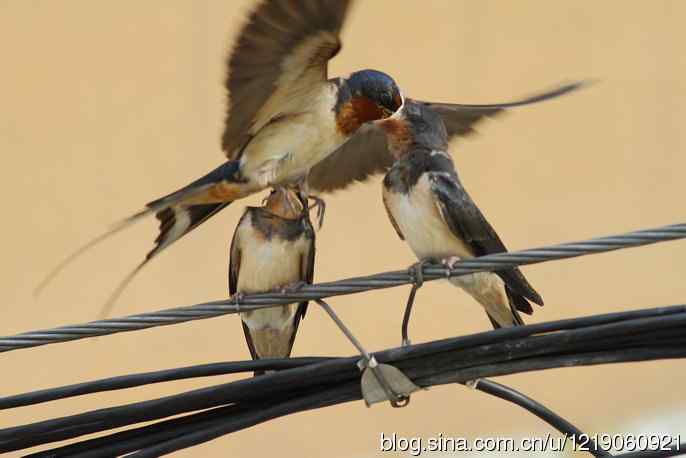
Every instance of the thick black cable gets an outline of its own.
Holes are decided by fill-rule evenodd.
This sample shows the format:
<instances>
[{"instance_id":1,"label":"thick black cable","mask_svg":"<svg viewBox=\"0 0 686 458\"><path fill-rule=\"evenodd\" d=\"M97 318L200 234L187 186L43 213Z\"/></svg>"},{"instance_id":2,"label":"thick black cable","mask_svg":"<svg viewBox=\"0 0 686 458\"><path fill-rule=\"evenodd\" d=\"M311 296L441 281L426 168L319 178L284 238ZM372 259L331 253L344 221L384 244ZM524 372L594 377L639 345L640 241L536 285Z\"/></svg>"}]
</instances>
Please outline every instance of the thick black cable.
<instances>
[{"instance_id":1,"label":"thick black cable","mask_svg":"<svg viewBox=\"0 0 686 458\"><path fill-rule=\"evenodd\" d=\"M176 380L247 372L259 370L280 370L302 366L331 359L327 357L310 357L306 358L271 359L215 363L149 372L113 377L103 379L36 391L0 398L0 410L31 405L88 394L117 390L164 382Z\"/></svg>"},{"instance_id":2,"label":"thick black cable","mask_svg":"<svg viewBox=\"0 0 686 458\"><path fill-rule=\"evenodd\" d=\"M557 367L667 358L686 357L686 346L681 331L685 330L686 314L681 306L609 315L589 319L564 320L547 326L533 325L514 331L507 329L380 352L374 355L381 362L392 362L420 386L459 382L491 376ZM84 431L93 432L210 408L229 403L245 404L268 398L275 401L292 394L294 390L310 392L350 382L359 383L359 372L355 365L359 357L330 360L263 376L196 390L155 400L88 412L68 417L0 430L0 450L10 450L82 435ZM531 336L526 328L559 329L561 326L569 330ZM634 340L629 347L619 338L632 335ZM590 321L593 329L578 326L578 321ZM622 315L633 317L622 320ZM672 337L664 338L666 332Z\"/></svg>"},{"instance_id":3,"label":"thick black cable","mask_svg":"<svg viewBox=\"0 0 686 458\"><path fill-rule=\"evenodd\" d=\"M544 421L562 433L567 437L571 436L575 438L584 437L589 437L589 444L583 444L588 445L590 453L597 457L612 456L609 452L599 447L592 437L585 434L572 424L554 412L538 402L518 391L506 386L490 380L480 379L472 386L476 389L515 404L523 408Z\"/></svg>"}]
</instances>

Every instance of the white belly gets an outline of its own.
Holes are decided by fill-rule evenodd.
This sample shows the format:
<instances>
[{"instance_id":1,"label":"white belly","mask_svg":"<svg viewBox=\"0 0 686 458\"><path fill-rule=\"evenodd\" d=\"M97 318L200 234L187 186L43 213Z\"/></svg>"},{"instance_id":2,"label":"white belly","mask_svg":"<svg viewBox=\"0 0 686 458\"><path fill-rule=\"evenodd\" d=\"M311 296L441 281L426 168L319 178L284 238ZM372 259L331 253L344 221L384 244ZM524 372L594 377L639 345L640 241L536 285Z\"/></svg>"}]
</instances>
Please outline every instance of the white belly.
<instances>
[{"instance_id":1,"label":"white belly","mask_svg":"<svg viewBox=\"0 0 686 458\"><path fill-rule=\"evenodd\" d=\"M331 88L327 87L321 93L312 96L310 105L303 108L301 113L288 115L269 124L260 130L247 146L241 158L241 173L262 187L293 182L305 177L311 168L343 144L346 138L337 131L333 110L336 100Z\"/></svg>"},{"instance_id":2,"label":"white belly","mask_svg":"<svg viewBox=\"0 0 686 458\"><path fill-rule=\"evenodd\" d=\"M450 257L466 259L474 257L471 249L461 239L454 235L440 214L426 175L423 175L409 194L391 193L384 188L384 197L400 231L419 260L431 258L438 260ZM451 283L463 289L478 301L501 326L511 326L514 322L503 282L495 273L483 272L449 279Z\"/></svg>"},{"instance_id":3,"label":"white belly","mask_svg":"<svg viewBox=\"0 0 686 458\"><path fill-rule=\"evenodd\" d=\"M472 252L466 244L452 233L440 214L426 175L423 175L418 182L412 189L409 194L395 193L388 192L384 189L389 208L405 239L417 257L421 260L429 258L435 258L439 259L452 256L463 258L473 257Z\"/></svg>"},{"instance_id":4,"label":"white belly","mask_svg":"<svg viewBox=\"0 0 686 458\"><path fill-rule=\"evenodd\" d=\"M237 291L245 293L267 292L280 289L301 280L300 275L300 257L304 250L304 244L308 243L305 239L301 238L291 242L280 240L265 241L256 239L248 223L239 227L243 253L238 276ZM285 306L281 306L241 313L241 317L251 330L268 329L282 329L292 321L298 304L290 304Z\"/></svg>"}]
</instances>

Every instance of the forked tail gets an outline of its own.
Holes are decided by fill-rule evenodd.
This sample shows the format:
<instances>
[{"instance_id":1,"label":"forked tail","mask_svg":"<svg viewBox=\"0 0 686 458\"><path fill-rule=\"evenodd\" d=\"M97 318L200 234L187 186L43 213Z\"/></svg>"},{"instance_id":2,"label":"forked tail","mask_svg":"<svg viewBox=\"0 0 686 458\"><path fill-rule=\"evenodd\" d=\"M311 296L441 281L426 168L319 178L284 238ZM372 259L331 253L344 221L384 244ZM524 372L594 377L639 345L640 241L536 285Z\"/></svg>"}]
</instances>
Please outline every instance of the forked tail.
<instances>
[{"instance_id":1,"label":"forked tail","mask_svg":"<svg viewBox=\"0 0 686 458\"><path fill-rule=\"evenodd\" d=\"M123 279L108 299L100 314L101 318L110 311L116 300L139 271L153 258L166 248L194 229L235 200L250 194L245 182L241 180L237 161L231 161L222 165L198 180L175 192L147 204L145 209L115 225L112 229L88 242L60 262L39 284L33 294L38 295L66 267L93 247L148 215L154 213L159 222L159 233L155 241L155 245L142 262Z\"/></svg>"}]
</instances>

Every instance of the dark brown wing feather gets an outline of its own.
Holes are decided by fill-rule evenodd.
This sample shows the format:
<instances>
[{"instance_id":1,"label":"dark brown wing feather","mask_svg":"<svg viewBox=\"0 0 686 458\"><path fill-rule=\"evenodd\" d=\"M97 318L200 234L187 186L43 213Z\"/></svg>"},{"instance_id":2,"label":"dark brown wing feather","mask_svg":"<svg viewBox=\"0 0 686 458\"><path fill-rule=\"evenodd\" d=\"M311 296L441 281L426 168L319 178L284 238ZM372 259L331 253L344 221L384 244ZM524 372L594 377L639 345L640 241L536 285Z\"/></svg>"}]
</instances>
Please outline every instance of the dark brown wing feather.
<instances>
[{"instance_id":1,"label":"dark brown wing feather","mask_svg":"<svg viewBox=\"0 0 686 458\"><path fill-rule=\"evenodd\" d=\"M242 252L240 248L239 233L239 229L248 215L250 210L246 209L239 221L233 235L230 247L229 270L229 291L230 295L236 294L238 285L238 280L241 263Z\"/></svg>"},{"instance_id":2,"label":"dark brown wing feather","mask_svg":"<svg viewBox=\"0 0 686 458\"><path fill-rule=\"evenodd\" d=\"M249 213L247 208L239 221L233 235L230 248L229 271L229 293L232 295L236 294L239 274L240 270L242 254L240 247L240 241L238 240L239 228ZM241 324L249 351L253 360L259 359L250 331L247 325L241 320ZM255 376L264 374L264 371L256 371Z\"/></svg>"},{"instance_id":3,"label":"dark brown wing feather","mask_svg":"<svg viewBox=\"0 0 686 458\"><path fill-rule=\"evenodd\" d=\"M301 259L301 279L308 284L312 284L314 279L315 249L315 232L311 225L307 214L304 218L304 222L308 228L305 231L305 236L310 241L307 252L302 254ZM289 356L291 352L301 319L304 319L306 312L307 312L308 302L307 301L299 303L294 317L293 332L289 344Z\"/></svg>"},{"instance_id":4,"label":"dark brown wing feather","mask_svg":"<svg viewBox=\"0 0 686 458\"><path fill-rule=\"evenodd\" d=\"M393 163L393 158L388 150L384 133L372 124L366 124L352 138L311 170L308 180L309 189L315 193L330 192L344 188L356 182L361 182L376 174L385 173ZM585 83L575 82L513 102L497 104L477 105L438 103L407 99L411 101L429 106L440 115L446 126L449 139L468 135L474 132L474 126L483 119L494 116L506 109L544 101L566 94L582 87Z\"/></svg>"},{"instance_id":5,"label":"dark brown wing feather","mask_svg":"<svg viewBox=\"0 0 686 458\"><path fill-rule=\"evenodd\" d=\"M307 180L310 191L317 193L330 192L344 188L356 182L364 181L373 175L383 173L389 169L393 162L393 158L388 150L385 135L382 131L372 124L366 124L361 127L351 139L329 156L312 168Z\"/></svg>"},{"instance_id":6,"label":"dark brown wing feather","mask_svg":"<svg viewBox=\"0 0 686 458\"><path fill-rule=\"evenodd\" d=\"M448 176L444 174L431 174L431 180L432 190L436 198L444 220L454 234L469 244L476 256L506 252L507 250L503 242L464 189L456 175ZM544 305L541 297L529 283L518 268L514 268L497 272L512 293L523 296L537 304ZM517 308L526 313L531 313L532 309L529 304L523 304L527 301L514 301Z\"/></svg>"},{"instance_id":7,"label":"dark brown wing feather","mask_svg":"<svg viewBox=\"0 0 686 458\"><path fill-rule=\"evenodd\" d=\"M439 114L445 123L447 132L450 140L456 137L469 135L474 132L474 126L480 121L486 118L495 116L507 109L533 104L556 98L581 88L589 83L581 81L563 85L551 90L538 93L528 97L508 103L475 105L465 104L439 103L422 101L414 101L430 107Z\"/></svg>"},{"instance_id":8,"label":"dark brown wing feather","mask_svg":"<svg viewBox=\"0 0 686 458\"><path fill-rule=\"evenodd\" d=\"M337 54L341 46L339 34L350 5L351 0L265 0L253 11L238 37L232 52L228 59L228 74L225 84L229 94L228 112L222 142L223 148L229 159L234 159L244 144L253 134L274 117L284 114L280 111L286 102L302 89L314 83L327 81L327 61Z\"/></svg>"}]
</instances>

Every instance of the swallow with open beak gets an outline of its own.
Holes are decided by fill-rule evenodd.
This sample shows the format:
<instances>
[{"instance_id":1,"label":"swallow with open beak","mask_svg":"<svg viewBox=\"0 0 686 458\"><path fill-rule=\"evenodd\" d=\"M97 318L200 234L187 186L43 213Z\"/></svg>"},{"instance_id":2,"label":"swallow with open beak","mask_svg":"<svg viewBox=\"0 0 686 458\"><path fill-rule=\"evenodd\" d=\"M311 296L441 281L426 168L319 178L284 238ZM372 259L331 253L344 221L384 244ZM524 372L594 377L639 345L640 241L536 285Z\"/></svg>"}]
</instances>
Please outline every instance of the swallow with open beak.
<instances>
[{"instance_id":1,"label":"swallow with open beak","mask_svg":"<svg viewBox=\"0 0 686 458\"><path fill-rule=\"evenodd\" d=\"M504 244L461 184L451 158L448 152L448 132L439 114L428 105L408 101L401 112L381 123L395 161L383 182L383 200L390 220L401 239L405 240L420 261L439 260L450 266L459 260L508 251ZM531 314L533 310L529 301L543 306L543 300L517 267L492 273L486 272L451 278L451 283L462 288L483 306L494 327L506 327L523 324L519 312Z\"/></svg>"},{"instance_id":2,"label":"swallow with open beak","mask_svg":"<svg viewBox=\"0 0 686 458\"><path fill-rule=\"evenodd\" d=\"M387 118L402 107L404 97L392 77L377 70L360 70L345 78L328 78L328 63L341 49L340 33L353 0L263 0L255 8L239 34L228 60L227 92L229 97L222 143L227 162L181 189L149 203L144 210L126 219L104 234L87 243L56 266L36 288L39 292L68 264L96 244L149 214L154 214L159 221L159 232L153 248L139 265L119 284L105 306L104 316L119 295L144 265L165 249L234 201L270 187L290 186L319 203L319 209L323 211L323 201L315 194L333 191L387 170L393 161L385 142L385 138L374 123ZM519 102L489 105L431 104L441 114L452 135L467 135L478 120L495 114L508 107L538 102L572 91L579 85L572 84Z\"/></svg>"},{"instance_id":3,"label":"swallow with open beak","mask_svg":"<svg viewBox=\"0 0 686 458\"><path fill-rule=\"evenodd\" d=\"M229 283L230 294L252 293L278 291L312 283L313 279L315 251L315 234L309 218L307 203L295 192L286 188L277 188L268 196L263 207L248 207L241 218L235 231L230 250ZM247 344L253 359L276 358L285 358L290 356L298 326L307 309L307 302L285 305L243 312L240 314Z\"/></svg>"},{"instance_id":4,"label":"swallow with open beak","mask_svg":"<svg viewBox=\"0 0 686 458\"><path fill-rule=\"evenodd\" d=\"M155 245L138 267L126 277L109 299L106 310L139 270L156 255L234 201L271 187L289 186L300 190L307 196L305 179L313 166L348 140L364 123L388 117L400 108L403 98L399 88L390 76L377 70L361 70L344 77L328 79L328 61L341 50L340 32L352 0L263 0L257 5L239 34L229 57L226 85L229 96L222 146L228 161L183 188L147 204L144 210L128 218L74 253L57 266L37 288L42 289L63 267L89 248L144 216L154 213L160 223Z\"/></svg>"}]
</instances>

